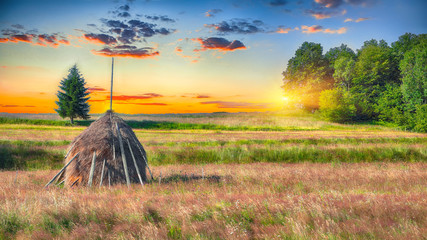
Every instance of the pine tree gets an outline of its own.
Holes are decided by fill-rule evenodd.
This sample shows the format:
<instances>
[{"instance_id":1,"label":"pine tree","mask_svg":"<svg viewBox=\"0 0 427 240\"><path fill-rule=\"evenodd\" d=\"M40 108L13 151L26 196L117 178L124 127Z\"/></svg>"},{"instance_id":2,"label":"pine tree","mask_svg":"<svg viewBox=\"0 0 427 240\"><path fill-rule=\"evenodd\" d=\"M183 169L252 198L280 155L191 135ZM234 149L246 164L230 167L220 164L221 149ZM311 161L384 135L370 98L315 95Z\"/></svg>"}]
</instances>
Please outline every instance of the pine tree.
<instances>
[{"instance_id":1,"label":"pine tree","mask_svg":"<svg viewBox=\"0 0 427 240\"><path fill-rule=\"evenodd\" d=\"M62 79L59 87L60 89L57 94L58 100L56 103L58 105L58 109L54 109L62 118L69 117L72 125L74 122L74 118L79 117L83 119L88 119L89 117L88 113L90 109L90 107L87 101L91 98L86 96L90 93L87 92L88 88L85 87L86 81L80 73L76 65L75 65L69 69L69 73L67 77Z\"/></svg>"}]
</instances>

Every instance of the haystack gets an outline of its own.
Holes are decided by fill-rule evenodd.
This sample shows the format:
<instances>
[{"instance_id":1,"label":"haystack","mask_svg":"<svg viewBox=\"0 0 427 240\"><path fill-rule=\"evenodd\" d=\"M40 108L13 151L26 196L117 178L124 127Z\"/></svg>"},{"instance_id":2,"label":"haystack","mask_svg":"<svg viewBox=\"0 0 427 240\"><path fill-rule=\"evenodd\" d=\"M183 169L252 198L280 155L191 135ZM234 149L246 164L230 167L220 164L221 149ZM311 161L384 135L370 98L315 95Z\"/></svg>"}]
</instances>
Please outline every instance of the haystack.
<instances>
[{"instance_id":1,"label":"haystack","mask_svg":"<svg viewBox=\"0 0 427 240\"><path fill-rule=\"evenodd\" d=\"M94 122L85 130L72 141L64 161L65 165L63 169L45 186L49 186L56 178L57 182L64 181L64 185L69 187L76 186L108 186L118 184L125 184L138 183L142 184L147 181L146 171L147 163L146 152L131 128L119 117L111 111L107 111L107 113Z\"/></svg>"}]
</instances>

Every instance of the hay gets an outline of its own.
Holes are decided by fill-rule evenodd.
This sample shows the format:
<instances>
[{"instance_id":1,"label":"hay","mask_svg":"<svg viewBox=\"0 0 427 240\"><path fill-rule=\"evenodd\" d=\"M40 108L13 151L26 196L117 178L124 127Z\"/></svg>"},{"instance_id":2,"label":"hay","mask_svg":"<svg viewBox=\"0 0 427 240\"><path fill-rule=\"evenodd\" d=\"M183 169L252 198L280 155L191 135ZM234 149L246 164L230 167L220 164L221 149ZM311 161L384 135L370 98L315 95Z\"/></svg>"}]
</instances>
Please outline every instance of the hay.
<instances>
[{"instance_id":1,"label":"hay","mask_svg":"<svg viewBox=\"0 0 427 240\"><path fill-rule=\"evenodd\" d=\"M79 154L75 160L65 169L65 174L62 174L65 180L64 184L69 187L75 185L83 186L88 185L94 152L96 153L96 158L93 175L92 186L99 186L102 178L104 187L110 183L111 185L118 184L123 184L127 182L124 165L127 165L127 169L130 183L140 183L139 173L143 182L147 181L146 172L146 153L136 137L132 129L119 117L109 110L107 113L94 122L78 136L73 141L70 145L73 147L63 162L67 163L77 154ZM119 137L118 132L120 132L123 148L119 144ZM124 157L126 162L122 161ZM116 130L118 125L119 131Z\"/></svg>"}]
</instances>

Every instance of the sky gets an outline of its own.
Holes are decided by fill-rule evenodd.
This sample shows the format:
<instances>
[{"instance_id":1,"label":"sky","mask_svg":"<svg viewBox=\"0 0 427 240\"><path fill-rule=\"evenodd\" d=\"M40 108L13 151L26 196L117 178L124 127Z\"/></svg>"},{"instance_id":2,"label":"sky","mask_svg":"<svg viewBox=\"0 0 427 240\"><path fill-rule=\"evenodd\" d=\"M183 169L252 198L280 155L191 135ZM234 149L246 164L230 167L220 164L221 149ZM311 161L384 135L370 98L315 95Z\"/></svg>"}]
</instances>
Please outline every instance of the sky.
<instances>
[{"instance_id":1,"label":"sky","mask_svg":"<svg viewBox=\"0 0 427 240\"><path fill-rule=\"evenodd\" d=\"M346 44L355 51L370 39L385 40L390 44L407 32L416 34L427 33L427 0L308 0L302 1L280 0L225 0L209 1L187 0L131 0L42 0L36 1L0 0L0 112L17 113L55 113L58 85L75 63L88 84L90 113L102 113L109 109L111 68L111 57L115 59L114 72L113 109L118 113L136 114L277 111L286 107L288 97L281 88L283 71L299 46L306 41L322 44L324 53L331 48Z\"/></svg>"}]
</instances>

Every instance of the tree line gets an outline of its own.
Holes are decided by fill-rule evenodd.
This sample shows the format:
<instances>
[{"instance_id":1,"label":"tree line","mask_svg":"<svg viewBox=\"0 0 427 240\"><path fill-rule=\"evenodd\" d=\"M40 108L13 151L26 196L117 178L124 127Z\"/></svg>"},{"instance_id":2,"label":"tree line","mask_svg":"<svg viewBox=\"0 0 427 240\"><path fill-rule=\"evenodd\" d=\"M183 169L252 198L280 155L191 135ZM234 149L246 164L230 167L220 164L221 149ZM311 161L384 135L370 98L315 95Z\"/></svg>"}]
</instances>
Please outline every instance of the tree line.
<instances>
[{"instance_id":1,"label":"tree line","mask_svg":"<svg viewBox=\"0 0 427 240\"><path fill-rule=\"evenodd\" d=\"M355 52L345 44L332 48L324 54L320 43L304 42L296 51L294 57L289 60L283 79L285 95L291 99L291 105L299 107L309 111L317 111L327 120L341 123L365 121L379 121L387 123L394 123L407 129L422 132L427 132L427 34L417 34L406 33L390 46L383 40L378 41L374 39L364 42L363 46Z\"/></svg>"}]
</instances>

